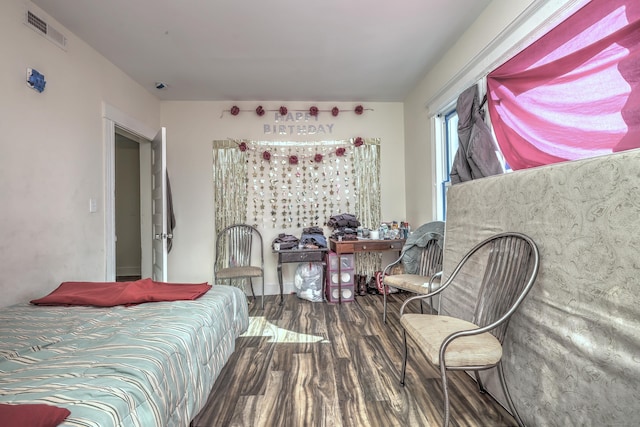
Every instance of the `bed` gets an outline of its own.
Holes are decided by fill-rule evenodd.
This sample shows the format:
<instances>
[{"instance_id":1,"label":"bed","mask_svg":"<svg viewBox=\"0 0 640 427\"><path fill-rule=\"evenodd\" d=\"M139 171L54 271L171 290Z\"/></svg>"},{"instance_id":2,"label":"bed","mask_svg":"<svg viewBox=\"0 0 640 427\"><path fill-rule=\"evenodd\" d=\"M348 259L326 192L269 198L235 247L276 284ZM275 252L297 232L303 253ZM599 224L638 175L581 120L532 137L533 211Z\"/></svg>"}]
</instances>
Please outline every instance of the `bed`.
<instances>
[{"instance_id":1,"label":"bed","mask_svg":"<svg viewBox=\"0 0 640 427\"><path fill-rule=\"evenodd\" d=\"M187 426L205 403L216 378L235 348L235 339L248 328L248 311L246 297L238 288L220 285L212 288L195 300L153 302L127 306L103 307L79 306L38 306L26 303L2 308L0 312L0 404L10 404L30 410L29 404L43 404L71 411L60 426L93 426L98 427L121 426Z\"/></svg>"}]
</instances>

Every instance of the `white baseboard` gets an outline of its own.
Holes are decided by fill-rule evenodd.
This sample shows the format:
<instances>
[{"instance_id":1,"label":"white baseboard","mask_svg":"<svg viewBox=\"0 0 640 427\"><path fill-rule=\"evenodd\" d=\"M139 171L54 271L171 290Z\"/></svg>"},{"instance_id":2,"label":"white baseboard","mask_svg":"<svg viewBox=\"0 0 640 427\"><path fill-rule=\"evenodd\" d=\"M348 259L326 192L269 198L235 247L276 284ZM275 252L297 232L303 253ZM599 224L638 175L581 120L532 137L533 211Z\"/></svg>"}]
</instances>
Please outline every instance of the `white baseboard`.
<instances>
[{"instance_id":1,"label":"white baseboard","mask_svg":"<svg viewBox=\"0 0 640 427\"><path fill-rule=\"evenodd\" d=\"M265 293L264 291L265 296L272 295L280 295L279 285L277 283L273 284L266 283L265 286ZM283 294L285 295L293 293L293 284L283 283ZM259 282L254 285L254 289L257 297L258 296L262 295L262 286ZM245 292L248 296L252 296L251 291L251 286L247 285Z\"/></svg>"}]
</instances>

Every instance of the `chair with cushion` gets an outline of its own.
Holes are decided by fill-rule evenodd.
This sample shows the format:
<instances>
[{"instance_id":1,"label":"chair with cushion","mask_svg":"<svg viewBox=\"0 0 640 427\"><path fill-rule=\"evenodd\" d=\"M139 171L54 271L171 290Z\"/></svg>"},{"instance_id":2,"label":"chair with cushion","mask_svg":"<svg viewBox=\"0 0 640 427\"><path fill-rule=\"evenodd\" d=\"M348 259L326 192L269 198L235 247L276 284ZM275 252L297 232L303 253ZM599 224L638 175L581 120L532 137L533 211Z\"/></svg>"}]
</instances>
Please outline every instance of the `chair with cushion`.
<instances>
[{"instance_id":1,"label":"chair with cushion","mask_svg":"<svg viewBox=\"0 0 640 427\"><path fill-rule=\"evenodd\" d=\"M539 252L532 239L520 233L502 233L491 237L475 246L466 254L443 284L431 294L415 296L406 300L400 311L400 320L404 337L404 357L400 382L404 386L408 353L407 336L432 364L440 368L444 400L444 426L448 425L450 414L447 375L448 370L474 371L480 392L486 392L478 371L496 367L509 408L520 425L522 424L509 394L501 362L502 356L502 346L510 319L523 301L535 282L539 265ZM465 289L478 289L473 318L469 321L443 315L404 313L407 304L416 299L429 297L443 292L451 286L452 292L462 282L478 284Z\"/></svg>"},{"instance_id":2,"label":"chair with cushion","mask_svg":"<svg viewBox=\"0 0 640 427\"><path fill-rule=\"evenodd\" d=\"M218 233L216 240L216 257L214 265L214 284L224 280L231 285L244 287L246 280L250 282L254 303L256 298L253 281L254 278L262 278L262 306L264 310L264 255L263 240L260 233L255 227L245 224L235 224L225 228Z\"/></svg>"},{"instance_id":3,"label":"chair with cushion","mask_svg":"<svg viewBox=\"0 0 640 427\"><path fill-rule=\"evenodd\" d=\"M390 286L402 290L418 294L427 294L433 291L439 282L430 280L433 275L442 270L442 253L444 242L444 221L433 221L420 226L408 237L402 250L399 258L387 266L383 272L383 320L386 324L387 304L387 296ZM398 265L404 266L404 273L388 275ZM433 300L430 298L431 312L433 312ZM420 303L421 313L423 311L421 298Z\"/></svg>"}]
</instances>

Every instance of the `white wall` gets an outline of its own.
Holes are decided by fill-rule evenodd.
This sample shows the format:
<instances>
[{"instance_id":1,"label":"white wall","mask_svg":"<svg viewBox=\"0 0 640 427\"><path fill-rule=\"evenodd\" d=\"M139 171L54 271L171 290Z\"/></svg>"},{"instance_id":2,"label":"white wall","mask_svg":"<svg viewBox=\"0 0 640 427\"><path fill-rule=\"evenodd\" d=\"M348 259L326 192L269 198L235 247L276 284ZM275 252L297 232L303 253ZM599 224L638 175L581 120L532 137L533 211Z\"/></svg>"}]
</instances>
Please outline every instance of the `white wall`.
<instances>
[{"instance_id":1,"label":"white wall","mask_svg":"<svg viewBox=\"0 0 640 427\"><path fill-rule=\"evenodd\" d=\"M285 104L289 110L305 110L315 103L271 101L236 103L230 102L162 102L162 126L167 126L168 142L167 156L177 225L174 231L173 249L169 256L169 280L180 281L211 281L213 276L214 234L214 211L212 142L229 138L272 141L317 141L361 137L377 137L381 139L381 178L382 218L386 220L413 220L406 217L405 204L403 103L363 103L363 107L374 109L359 116L352 112L357 103L316 103L320 110L329 110L336 104L340 109L340 113L336 118L327 112L321 112L317 122L333 124L332 133L320 135L276 135L264 133L264 124L274 124L274 112L268 112L261 118L252 111L260 104L267 110L274 110ZM273 294L277 291L276 257L269 251L265 252L266 271L266 294ZM291 291L292 273L287 265L284 271L285 293ZM263 235L267 247L280 230L265 229ZM229 110L234 103L244 110L237 116L232 116L227 112L221 116L224 110ZM294 234L302 230L288 229L287 233Z\"/></svg>"},{"instance_id":2,"label":"white wall","mask_svg":"<svg viewBox=\"0 0 640 427\"><path fill-rule=\"evenodd\" d=\"M0 306L43 296L65 280L105 280L104 230L103 134L102 103L107 103L130 115L151 128L158 128L160 120L160 101L51 18L46 19L68 37L68 50L64 51L23 24L24 2L19 0L3 0L0 4L0 85L2 92L0 99L0 211ZM26 87L26 67L34 68L44 74L47 84L44 93ZM89 198L98 199L98 213L89 213Z\"/></svg>"}]
</instances>

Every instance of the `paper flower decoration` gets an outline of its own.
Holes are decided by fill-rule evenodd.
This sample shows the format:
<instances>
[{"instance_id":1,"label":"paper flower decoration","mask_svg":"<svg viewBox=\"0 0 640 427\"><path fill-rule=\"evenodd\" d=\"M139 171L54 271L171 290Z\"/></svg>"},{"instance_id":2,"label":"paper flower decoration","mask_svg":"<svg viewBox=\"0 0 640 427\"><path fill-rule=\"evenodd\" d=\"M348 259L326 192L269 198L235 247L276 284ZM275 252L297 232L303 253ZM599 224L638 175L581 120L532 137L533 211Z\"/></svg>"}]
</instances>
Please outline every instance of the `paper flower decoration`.
<instances>
[{"instance_id":1,"label":"paper flower decoration","mask_svg":"<svg viewBox=\"0 0 640 427\"><path fill-rule=\"evenodd\" d=\"M339 108L336 106L337 107L333 107L331 111L333 117L334 115L334 117L338 116L339 112Z\"/></svg>"},{"instance_id":2,"label":"paper flower decoration","mask_svg":"<svg viewBox=\"0 0 640 427\"><path fill-rule=\"evenodd\" d=\"M263 116L265 113L265 111L263 107L262 106L258 106L256 109L256 112L258 116Z\"/></svg>"},{"instance_id":3,"label":"paper flower decoration","mask_svg":"<svg viewBox=\"0 0 640 427\"><path fill-rule=\"evenodd\" d=\"M239 150L243 152L247 150L248 148L247 144L245 142L241 142L239 145Z\"/></svg>"},{"instance_id":4,"label":"paper flower decoration","mask_svg":"<svg viewBox=\"0 0 640 427\"><path fill-rule=\"evenodd\" d=\"M283 106L282 105L279 109L279 111L280 115L284 116L287 115L288 111L287 107Z\"/></svg>"},{"instance_id":5,"label":"paper flower decoration","mask_svg":"<svg viewBox=\"0 0 640 427\"><path fill-rule=\"evenodd\" d=\"M231 107L230 113L235 116L239 114L240 110L239 107L234 105L234 106Z\"/></svg>"},{"instance_id":6,"label":"paper flower decoration","mask_svg":"<svg viewBox=\"0 0 640 427\"><path fill-rule=\"evenodd\" d=\"M363 113L364 109L362 105L357 105L359 106L356 106L354 111L355 111L356 114L361 115Z\"/></svg>"},{"instance_id":7,"label":"paper flower decoration","mask_svg":"<svg viewBox=\"0 0 640 427\"><path fill-rule=\"evenodd\" d=\"M338 156L343 156L345 153L345 148L341 147L340 147L336 149L335 154Z\"/></svg>"},{"instance_id":8,"label":"paper flower decoration","mask_svg":"<svg viewBox=\"0 0 640 427\"><path fill-rule=\"evenodd\" d=\"M319 111L317 107L316 106L312 106L311 108L310 106L309 112L311 116L317 116Z\"/></svg>"},{"instance_id":9,"label":"paper flower decoration","mask_svg":"<svg viewBox=\"0 0 640 427\"><path fill-rule=\"evenodd\" d=\"M363 138L359 137L356 137L354 141L354 145L355 147L359 147L364 144L364 142Z\"/></svg>"},{"instance_id":10,"label":"paper flower decoration","mask_svg":"<svg viewBox=\"0 0 640 427\"><path fill-rule=\"evenodd\" d=\"M270 161L271 157L271 153L268 151L264 151L262 154L262 158L267 161Z\"/></svg>"},{"instance_id":11,"label":"paper flower decoration","mask_svg":"<svg viewBox=\"0 0 640 427\"><path fill-rule=\"evenodd\" d=\"M323 158L323 155L319 153L316 153L314 157L314 161L318 163L322 162Z\"/></svg>"}]
</instances>

